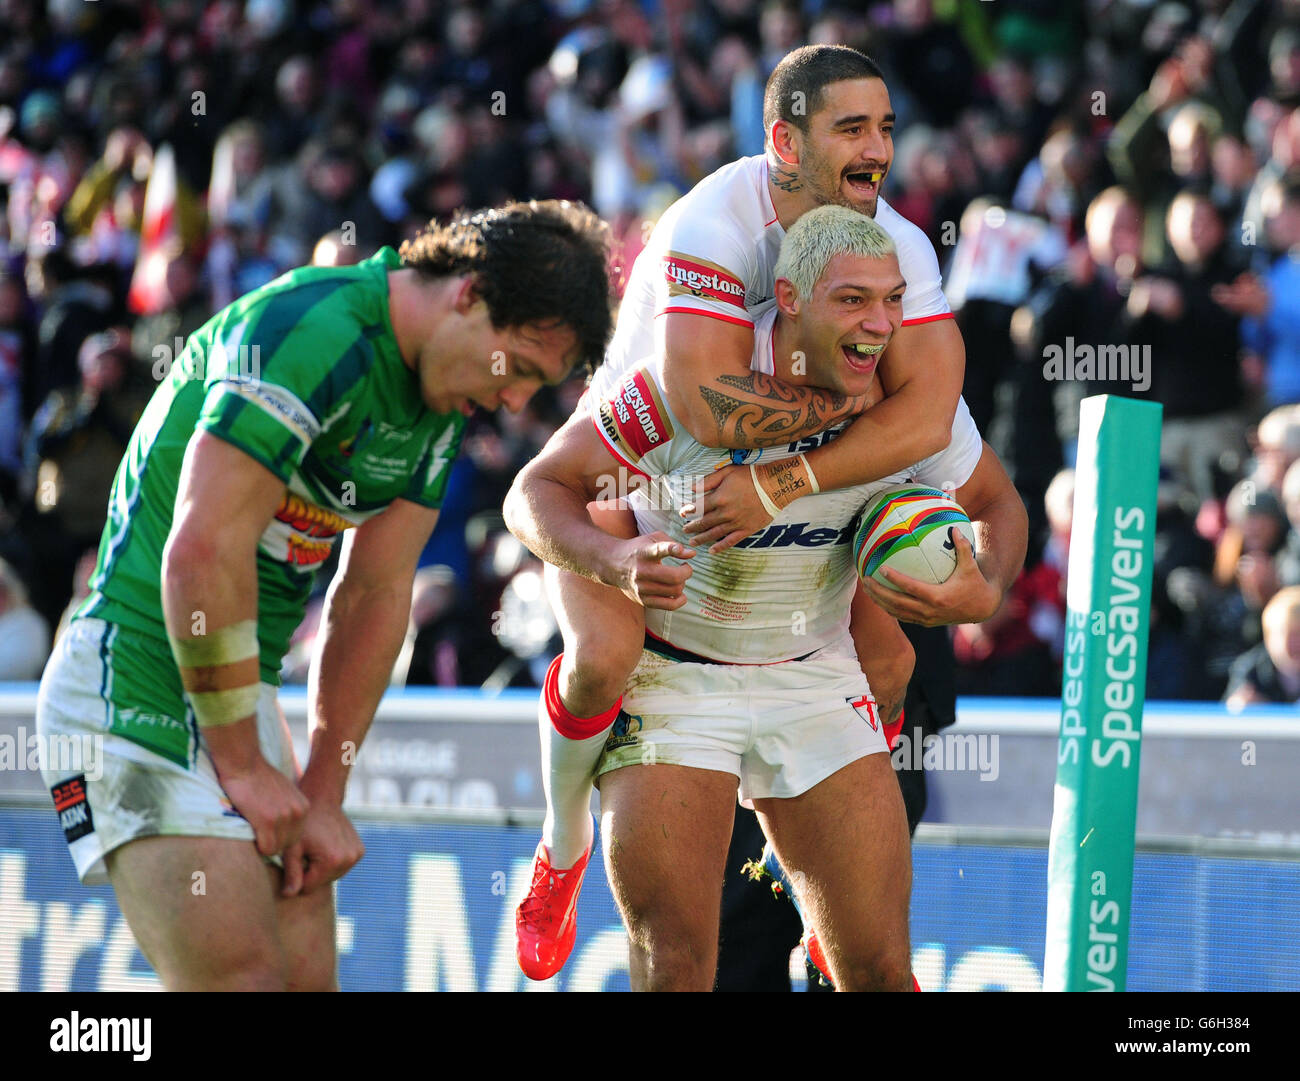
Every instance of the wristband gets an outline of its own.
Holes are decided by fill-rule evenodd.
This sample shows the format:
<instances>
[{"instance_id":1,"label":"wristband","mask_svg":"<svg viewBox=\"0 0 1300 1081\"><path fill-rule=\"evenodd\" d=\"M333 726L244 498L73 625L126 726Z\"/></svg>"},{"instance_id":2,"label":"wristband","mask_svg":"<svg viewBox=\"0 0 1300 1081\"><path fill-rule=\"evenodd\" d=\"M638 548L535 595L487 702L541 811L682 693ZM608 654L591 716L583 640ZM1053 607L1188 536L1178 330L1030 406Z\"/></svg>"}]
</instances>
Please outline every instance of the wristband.
<instances>
[{"instance_id":1,"label":"wristband","mask_svg":"<svg viewBox=\"0 0 1300 1081\"><path fill-rule=\"evenodd\" d=\"M751 473L751 478L755 487L761 503L769 515L774 518L780 513L781 509L775 503L764 489L758 478L755 467L752 463L749 468Z\"/></svg>"},{"instance_id":2,"label":"wristband","mask_svg":"<svg viewBox=\"0 0 1300 1081\"><path fill-rule=\"evenodd\" d=\"M207 634L193 637L180 637L168 635L174 658L180 668L198 668L215 667L239 662L259 655L256 620L249 619L213 630Z\"/></svg>"},{"instance_id":3,"label":"wristband","mask_svg":"<svg viewBox=\"0 0 1300 1081\"><path fill-rule=\"evenodd\" d=\"M225 690L201 692L187 692L199 728L222 727L236 723L255 713L260 693L260 684L254 683Z\"/></svg>"},{"instance_id":4,"label":"wristband","mask_svg":"<svg viewBox=\"0 0 1300 1081\"><path fill-rule=\"evenodd\" d=\"M809 462L804 454L800 453L798 456L804 466L808 479L813 494L820 494L821 489Z\"/></svg>"}]
</instances>

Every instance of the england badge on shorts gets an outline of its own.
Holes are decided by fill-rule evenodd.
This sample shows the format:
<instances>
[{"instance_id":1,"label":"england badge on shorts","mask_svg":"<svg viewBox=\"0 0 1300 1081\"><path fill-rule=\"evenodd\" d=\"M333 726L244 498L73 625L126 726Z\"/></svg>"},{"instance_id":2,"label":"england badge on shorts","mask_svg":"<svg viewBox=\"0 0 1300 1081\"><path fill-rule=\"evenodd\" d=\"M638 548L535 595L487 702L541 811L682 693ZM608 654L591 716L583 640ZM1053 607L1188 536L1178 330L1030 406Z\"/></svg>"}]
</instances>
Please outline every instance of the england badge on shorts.
<instances>
[{"instance_id":1,"label":"england badge on shorts","mask_svg":"<svg viewBox=\"0 0 1300 1081\"><path fill-rule=\"evenodd\" d=\"M863 720L867 722L874 731L878 731L878 720L874 700L869 696L863 696L856 698L846 698L846 701Z\"/></svg>"}]
</instances>

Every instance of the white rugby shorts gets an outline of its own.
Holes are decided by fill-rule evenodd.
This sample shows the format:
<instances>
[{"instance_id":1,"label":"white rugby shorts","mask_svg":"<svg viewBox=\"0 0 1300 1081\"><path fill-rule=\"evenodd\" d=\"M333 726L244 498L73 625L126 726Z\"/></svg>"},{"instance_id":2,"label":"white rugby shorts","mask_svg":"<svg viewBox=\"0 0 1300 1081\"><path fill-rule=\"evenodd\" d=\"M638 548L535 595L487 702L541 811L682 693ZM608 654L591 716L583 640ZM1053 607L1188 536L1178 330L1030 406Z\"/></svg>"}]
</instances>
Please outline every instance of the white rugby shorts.
<instances>
[{"instance_id":1,"label":"white rugby shorts","mask_svg":"<svg viewBox=\"0 0 1300 1081\"><path fill-rule=\"evenodd\" d=\"M797 797L855 760L888 750L878 710L848 637L803 659L763 665L732 665L675 661L645 649L627 684L620 713L609 736L597 769L597 776L633 765L672 764L731 773L738 778L741 803L750 808L754 799Z\"/></svg>"},{"instance_id":2,"label":"white rugby shorts","mask_svg":"<svg viewBox=\"0 0 1300 1081\"><path fill-rule=\"evenodd\" d=\"M80 879L88 886L108 882L104 856L123 844L144 837L166 835L212 837L254 841L254 830L233 806L220 785L204 741L196 736L188 768L109 730L110 703L100 692L105 683L105 665L112 665L111 648L106 640L109 624L97 619L74 620L59 639L42 681L37 706L36 727L46 745L57 736L84 748L83 761L75 771L43 769L42 774L54 797L56 811ZM263 683L256 711L261 751L270 764L291 778L296 778L295 758L287 727L276 703L276 688ZM192 717L183 721L193 727Z\"/></svg>"}]
</instances>

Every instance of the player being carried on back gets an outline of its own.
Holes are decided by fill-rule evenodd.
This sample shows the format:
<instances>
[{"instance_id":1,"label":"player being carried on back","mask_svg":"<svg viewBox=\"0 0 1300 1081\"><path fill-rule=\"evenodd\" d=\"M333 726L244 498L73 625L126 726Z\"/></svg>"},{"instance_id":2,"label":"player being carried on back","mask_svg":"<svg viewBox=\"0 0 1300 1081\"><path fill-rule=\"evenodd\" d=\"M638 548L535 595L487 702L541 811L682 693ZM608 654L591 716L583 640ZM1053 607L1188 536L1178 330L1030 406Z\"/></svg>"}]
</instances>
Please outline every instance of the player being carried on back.
<instances>
[{"instance_id":1,"label":"player being carried on back","mask_svg":"<svg viewBox=\"0 0 1300 1081\"><path fill-rule=\"evenodd\" d=\"M731 545L767 527L774 513L818 484L823 492L887 476L941 450L948 442L963 379L965 353L945 297L935 254L923 232L892 210L879 193L893 159L893 109L879 68L863 54L844 46L810 46L790 52L773 71L765 91L766 154L733 162L705 179L664 214L632 270L604 367L615 377L647 357L662 357L664 399L685 431L703 446L728 448L739 467L720 470L702 482L701 499L680 508L698 545ZM558 972L573 944L575 903L594 837L589 809L594 766L617 714L626 680L641 654L646 608L678 608L685 568L662 563L665 551L642 538L622 546L618 573L607 586L548 565L545 579L566 647L547 674L539 710L543 774L548 807L529 892L516 915L518 958L526 975L540 980ZM889 397L850 424L835 442L812 442L828 425L861 414L862 401L750 369L755 327L747 309L774 297L774 269L785 231L806 211L833 202L872 217L892 237L907 289L902 302L901 325L881 363L881 382ZM886 720L897 727L913 654L899 627L864 592L855 597L851 633ZM761 451L808 440L790 478ZM562 445L589 422L581 407L549 445Z\"/></svg>"},{"instance_id":2,"label":"player being carried on back","mask_svg":"<svg viewBox=\"0 0 1300 1081\"><path fill-rule=\"evenodd\" d=\"M669 401L664 359L651 357L620 376L601 368L589 391L590 417L523 470L506 502L507 523L536 554L592 582L615 583L625 545L592 523L588 507L621 467L651 482L631 499L640 536L632 544L689 559L690 573L663 595L670 605L646 609L643 646L599 765L608 875L631 938L631 974L635 989L710 989L715 976L722 878L737 792L754 807L783 865L792 870L836 985L842 989L906 990L913 986L906 923L911 877L906 820L879 713L849 636L849 607L857 582L851 542L859 510L880 490L903 481L952 489L976 526L978 564L966 539L956 540L958 568L942 586L912 583L914 595L897 601L910 616L942 621L981 618L996 608L1025 556L1026 516L1018 495L961 404L946 449L874 482L808 494L759 533L720 553L691 550L679 511L694 487L730 456L693 438ZM868 217L828 205L803 215L787 234L776 270L776 305L757 317L750 369L799 387L818 385L847 400L870 401L879 357L901 322L905 285L890 237ZM778 475L797 477L805 469L798 441L764 453ZM829 423L824 438L846 438L851 416Z\"/></svg>"}]
</instances>

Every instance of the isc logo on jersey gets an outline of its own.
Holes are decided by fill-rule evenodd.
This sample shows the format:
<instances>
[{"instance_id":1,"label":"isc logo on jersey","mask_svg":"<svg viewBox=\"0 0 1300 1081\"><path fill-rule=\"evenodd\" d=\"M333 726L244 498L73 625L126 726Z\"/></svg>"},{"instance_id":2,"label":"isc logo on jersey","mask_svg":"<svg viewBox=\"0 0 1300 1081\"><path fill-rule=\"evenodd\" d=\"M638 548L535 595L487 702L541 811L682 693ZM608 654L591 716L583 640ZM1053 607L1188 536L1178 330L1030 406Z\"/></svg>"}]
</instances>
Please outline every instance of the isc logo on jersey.
<instances>
[{"instance_id":1,"label":"isc logo on jersey","mask_svg":"<svg viewBox=\"0 0 1300 1081\"><path fill-rule=\"evenodd\" d=\"M701 259L682 255L675 252L670 252L663 258L663 267L669 287L669 296L689 295L721 301L741 308L745 308L745 288L742 282L725 268Z\"/></svg>"}]
</instances>

